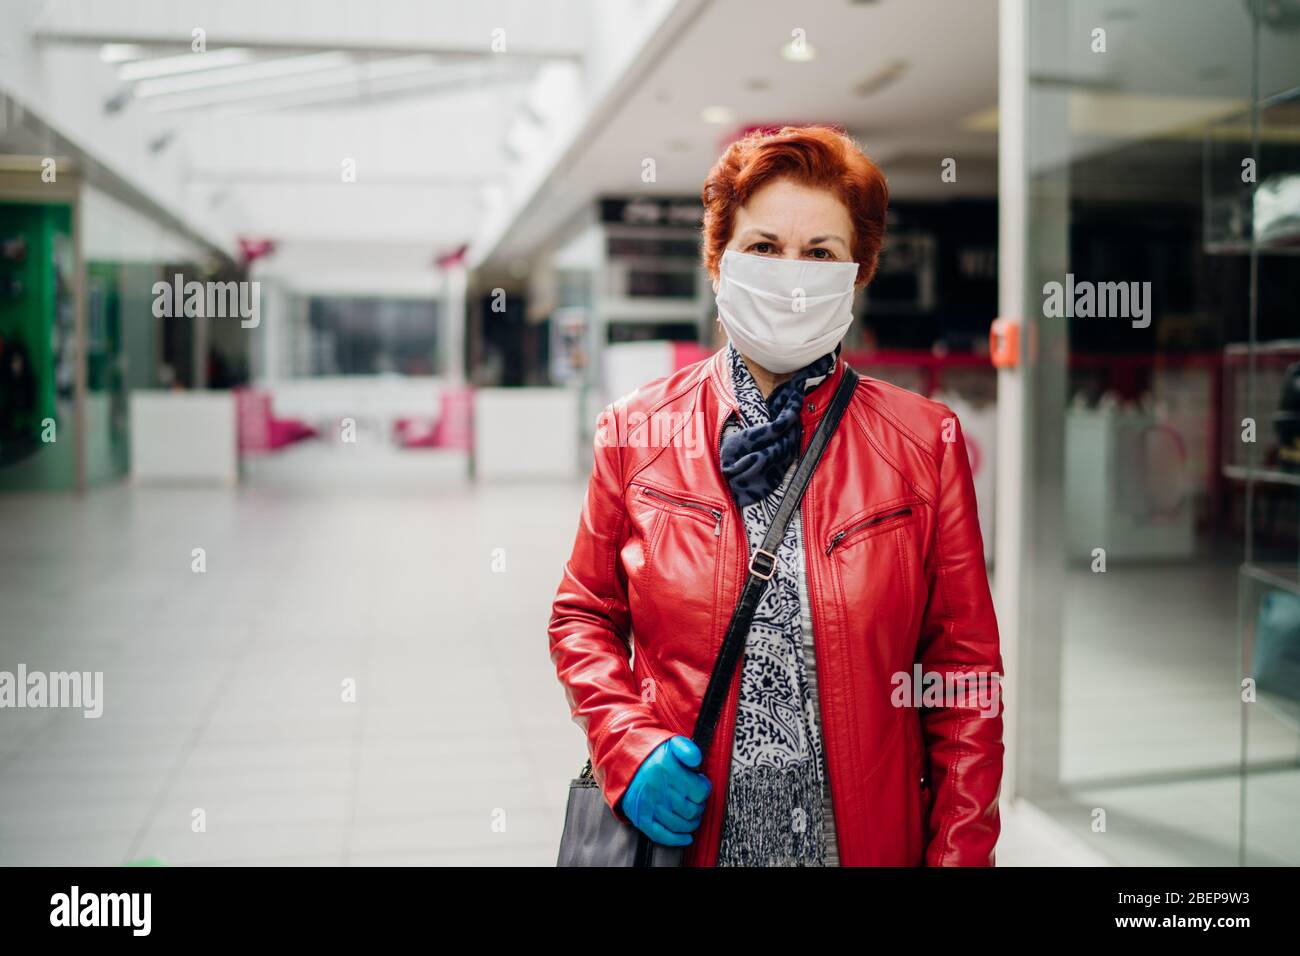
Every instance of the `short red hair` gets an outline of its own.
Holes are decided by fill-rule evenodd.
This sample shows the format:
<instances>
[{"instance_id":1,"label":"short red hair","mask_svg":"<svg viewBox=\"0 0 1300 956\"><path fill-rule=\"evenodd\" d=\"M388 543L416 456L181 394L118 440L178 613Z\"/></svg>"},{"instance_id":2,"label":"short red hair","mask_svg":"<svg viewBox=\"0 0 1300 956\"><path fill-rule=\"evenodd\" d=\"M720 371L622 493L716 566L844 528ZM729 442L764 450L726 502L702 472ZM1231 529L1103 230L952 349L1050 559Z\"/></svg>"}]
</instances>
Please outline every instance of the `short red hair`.
<instances>
[{"instance_id":1,"label":"short red hair","mask_svg":"<svg viewBox=\"0 0 1300 956\"><path fill-rule=\"evenodd\" d=\"M756 131L731 144L712 169L703 185L703 261L712 276L717 278L722 255L733 234L736 211L763 185L786 176L803 185L831 190L848 210L853 229L851 252L859 267L856 285L865 286L875 274L884 234L888 189L883 173L846 134L833 128L820 126L785 127L776 132Z\"/></svg>"}]
</instances>

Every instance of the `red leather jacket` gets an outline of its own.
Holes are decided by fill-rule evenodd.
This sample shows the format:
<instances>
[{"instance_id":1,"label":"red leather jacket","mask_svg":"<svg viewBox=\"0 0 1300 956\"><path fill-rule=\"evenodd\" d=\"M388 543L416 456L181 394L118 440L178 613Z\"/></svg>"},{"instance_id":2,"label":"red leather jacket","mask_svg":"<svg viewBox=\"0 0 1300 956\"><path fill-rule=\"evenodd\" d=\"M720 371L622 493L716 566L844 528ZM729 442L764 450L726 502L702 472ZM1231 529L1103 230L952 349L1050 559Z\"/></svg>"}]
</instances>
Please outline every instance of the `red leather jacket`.
<instances>
[{"instance_id":1,"label":"red leather jacket","mask_svg":"<svg viewBox=\"0 0 1300 956\"><path fill-rule=\"evenodd\" d=\"M958 692L921 706L899 705L900 674L944 675L1001 675L1002 666L965 443L957 419L946 406L877 380L863 378L809 485L801 507L818 674L819 702L840 859L843 865L992 866L999 829L998 797L1002 767L1002 704ZM748 568L748 548L741 516L720 469L718 451L725 420L736 404L721 350L710 358L644 386L606 409L597 431L595 460L575 544L554 602L549 629L550 652L577 724L585 730L596 778L613 809L648 753L673 735L690 736L713 665ZM704 767L714 789L685 863L706 867L717 862L740 681L736 677ZM802 417L805 448L843 372L843 363L808 395Z\"/></svg>"}]
</instances>

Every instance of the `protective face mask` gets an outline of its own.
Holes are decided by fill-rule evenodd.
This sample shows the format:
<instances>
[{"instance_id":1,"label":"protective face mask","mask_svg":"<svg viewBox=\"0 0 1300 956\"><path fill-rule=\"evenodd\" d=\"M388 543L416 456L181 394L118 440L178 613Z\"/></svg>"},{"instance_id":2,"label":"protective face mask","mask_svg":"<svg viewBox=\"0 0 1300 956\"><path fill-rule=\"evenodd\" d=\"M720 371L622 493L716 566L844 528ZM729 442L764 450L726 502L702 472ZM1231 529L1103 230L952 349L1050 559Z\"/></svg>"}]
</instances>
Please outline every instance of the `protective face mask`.
<instances>
[{"instance_id":1,"label":"protective face mask","mask_svg":"<svg viewBox=\"0 0 1300 956\"><path fill-rule=\"evenodd\" d=\"M818 262L757 256L726 250L721 260L716 298L719 318L738 351L773 373L793 372L836 348L851 324L854 284L859 269L856 262Z\"/></svg>"}]
</instances>

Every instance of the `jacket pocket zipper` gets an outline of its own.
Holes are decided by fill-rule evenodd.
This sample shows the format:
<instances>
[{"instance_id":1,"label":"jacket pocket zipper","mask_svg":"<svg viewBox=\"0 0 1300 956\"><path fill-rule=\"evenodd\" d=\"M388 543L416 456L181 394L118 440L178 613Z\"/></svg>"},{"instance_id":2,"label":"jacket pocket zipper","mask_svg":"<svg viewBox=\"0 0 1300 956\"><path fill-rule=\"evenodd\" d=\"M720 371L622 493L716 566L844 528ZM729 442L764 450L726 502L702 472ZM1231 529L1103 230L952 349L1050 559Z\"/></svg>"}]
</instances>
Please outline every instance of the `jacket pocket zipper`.
<instances>
[{"instance_id":1,"label":"jacket pocket zipper","mask_svg":"<svg viewBox=\"0 0 1300 956\"><path fill-rule=\"evenodd\" d=\"M857 523L833 535L824 553L829 556L837 545L847 536L858 531L881 524L886 521L912 515L912 507L906 507L885 514L876 516Z\"/></svg>"},{"instance_id":2,"label":"jacket pocket zipper","mask_svg":"<svg viewBox=\"0 0 1300 956\"><path fill-rule=\"evenodd\" d=\"M650 488L645 488L646 495L683 508L691 509L710 516L714 519L714 536L719 538L721 531L721 526L723 515L723 511L697 503L667 495Z\"/></svg>"}]
</instances>

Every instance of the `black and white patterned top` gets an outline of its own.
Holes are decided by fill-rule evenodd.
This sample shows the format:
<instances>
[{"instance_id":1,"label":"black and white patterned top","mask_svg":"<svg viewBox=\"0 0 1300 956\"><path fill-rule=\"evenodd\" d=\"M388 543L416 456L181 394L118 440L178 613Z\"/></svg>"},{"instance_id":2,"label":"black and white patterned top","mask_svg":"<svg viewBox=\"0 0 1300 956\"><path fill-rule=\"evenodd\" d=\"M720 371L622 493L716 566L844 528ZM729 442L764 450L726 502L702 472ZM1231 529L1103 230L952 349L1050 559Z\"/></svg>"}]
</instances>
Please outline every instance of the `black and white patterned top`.
<instances>
[{"instance_id":1,"label":"black and white patterned top","mask_svg":"<svg viewBox=\"0 0 1300 956\"><path fill-rule=\"evenodd\" d=\"M718 866L837 865L838 860L829 787L825 774L801 518L796 511L777 551L776 570L761 598L746 641L724 823ZM726 422L724 438L769 419L770 409L739 353L729 344L728 353L740 414ZM741 508L751 555L760 546L798 462L791 463L776 491ZM823 380L826 375L815 375L804 384L807 391Z\"/></svg>"}]
</instances>

